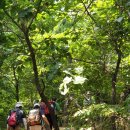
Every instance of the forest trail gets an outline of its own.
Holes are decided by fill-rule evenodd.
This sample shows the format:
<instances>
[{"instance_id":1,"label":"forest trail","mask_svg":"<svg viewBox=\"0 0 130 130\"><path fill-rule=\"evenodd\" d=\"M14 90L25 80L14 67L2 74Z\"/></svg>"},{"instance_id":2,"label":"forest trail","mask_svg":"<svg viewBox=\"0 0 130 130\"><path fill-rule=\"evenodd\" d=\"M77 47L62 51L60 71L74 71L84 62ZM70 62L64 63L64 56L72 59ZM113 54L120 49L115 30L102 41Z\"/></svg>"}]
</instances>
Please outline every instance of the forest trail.
<instances>
[{"instance_id":1,"label":"forest trail","mask_svg":"<svg viewBox=\"0 0 130 130\"><path fill-rule=\"evenodd\" d=\"M63 130L74 130L76 129L72 128L61 127L58 129ZM80 130L92 130L92 128L87 128L89 129L85 128L81 128Z\"/></svg>"},{"instance_id":2,"label":"forest trail","mask_svg":"<svg viewBox=\"0 0 130 130\"><path fill-rule=\"evenodd\" d=\"M74 130L74 128L71 128L61 127L58 129L63 130Z\"/></svg>"}]
</instances>

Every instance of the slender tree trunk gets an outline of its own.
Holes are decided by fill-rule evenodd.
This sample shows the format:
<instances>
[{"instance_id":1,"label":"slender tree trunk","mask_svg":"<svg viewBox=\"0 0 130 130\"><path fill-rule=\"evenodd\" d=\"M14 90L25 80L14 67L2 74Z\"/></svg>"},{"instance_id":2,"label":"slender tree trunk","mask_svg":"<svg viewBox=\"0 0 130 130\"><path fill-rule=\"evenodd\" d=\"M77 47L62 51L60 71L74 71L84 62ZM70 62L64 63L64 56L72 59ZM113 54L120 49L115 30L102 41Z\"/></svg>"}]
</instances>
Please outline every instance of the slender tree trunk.
<instances>
[{"instance_id":1,"label":"slender tree trunk","mask_svg":"<svg viewBox=\"0 0 130 130\"><path fill-rule=\"evenodd\" d=\"M25 39L29 49L30 55L32 61L34 76L34 78L37 90L39 93L41 97L43 94L42 88L41 88L38 76L38 73L36 61L34 50L32 46L29 38L28 31L24 32Z\"/></svg>"},{"instance_id":2,"label":"slender tree trunk","mask_svg":"<svg viewBox=\"0 0 130 130\"><path fill-rule=\"evenodd\" d=\"M115 71L112 77L112 103L114 106L117 102L116 101L116 87L117 77L119 70L121 61L121 57L122 55L121 51L118 46L115 46L115 49L117 53L118 57L116 66ZM111 127L112 127L111 130L116 130L116 121L115 116L112 116L111 119L112 124Z\"/></svg>"},{"instance_id":3,"label":"slender tree trunk","mask_svg":"<svg viewBox=\"0 0 130 130\"><path fill-rule=\"evenodd\" d=\"M116 66L115 71L112 77L112 104L116 104L116 88L117 76L118 74L121 61L121 55L122 55L120 50L117 51L118 57L118 58Z\"/></svg>"},{"instance_id":4,"label":"slender tree trunk","mask_svg":"<svg viewBox=\"0 0 130 130\"><path fill-rule=\"evenodd\" d=\"M16 99L17 103L19 100L19 85L18 80L16 76L16 71L14 65L13 67L13 71L15 82L16 95Z\"/></svg>"},{"instance_id":5,"label":"slender tree trunk","mask_svg":"<svg viewBox=\"0 0 130 130\"><path fill-rule=\"evenodd\" d=\"M116 127L116 125L115 120L116 120L115 116L112 116L111 119L111 130L117 130Z\"/></svg>"}]
</instances>

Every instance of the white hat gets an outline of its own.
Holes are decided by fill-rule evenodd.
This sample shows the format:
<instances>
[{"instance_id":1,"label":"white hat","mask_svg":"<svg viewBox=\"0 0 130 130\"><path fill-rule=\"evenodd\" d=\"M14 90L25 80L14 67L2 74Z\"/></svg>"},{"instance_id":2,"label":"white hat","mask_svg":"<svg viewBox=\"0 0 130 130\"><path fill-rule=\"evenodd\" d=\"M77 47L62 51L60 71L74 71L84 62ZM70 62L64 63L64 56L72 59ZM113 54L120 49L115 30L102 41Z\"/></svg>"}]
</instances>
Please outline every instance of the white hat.
<instances>
[{"instance_id":1,"label":"white hat","mask_svg":"<svg viewBox=\"0 0 130 130\"><path fill-rule=\"evenodd\" d=\"M40 104L38 103L36 103L35 102L34 107L39 106L40 108Z\"/></svg>"},{"instance_id":2,"label":"white hat","mask_svg":"<svg viewBox=\"0 0 130 130\"><path fill-rule=\"evenodd\" d=\"M22 102L17 102L15 106L16 107L23 107Z\"/></svg>"}]
</instances>

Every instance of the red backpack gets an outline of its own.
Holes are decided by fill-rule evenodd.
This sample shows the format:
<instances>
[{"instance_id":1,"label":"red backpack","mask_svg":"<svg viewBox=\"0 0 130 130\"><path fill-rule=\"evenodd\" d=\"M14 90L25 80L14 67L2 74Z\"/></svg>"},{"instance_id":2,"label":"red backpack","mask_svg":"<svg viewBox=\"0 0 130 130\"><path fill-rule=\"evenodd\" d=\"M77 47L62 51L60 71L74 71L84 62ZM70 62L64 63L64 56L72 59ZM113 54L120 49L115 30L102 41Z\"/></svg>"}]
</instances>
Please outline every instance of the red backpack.
<instances>
[{"instance_id":1,"label":"red backpack","mask_svg":"<svg viewBox=\"0 0 130 130\"><path fill-rule=\"evenodd\" d=\"M45 114L49 114L49 109L47 105L43 102L41 102L40 107L41 105L41 109L43 109ZM53 109L54 109L55 105L54 107L54 102L52 101L47 102L50 104Z\"/></svg>"},{"instance_id":2,"label":"red backpack","mask_svg":"<svg viewBox=\"0 0 130 130\"><path fill-rule=\"evenodd\" d=\"M11 126L16 126L17 124L17 112L16 111L12 111L10 117L8 119L8 125Z\"/></svg>"}]
</instances>

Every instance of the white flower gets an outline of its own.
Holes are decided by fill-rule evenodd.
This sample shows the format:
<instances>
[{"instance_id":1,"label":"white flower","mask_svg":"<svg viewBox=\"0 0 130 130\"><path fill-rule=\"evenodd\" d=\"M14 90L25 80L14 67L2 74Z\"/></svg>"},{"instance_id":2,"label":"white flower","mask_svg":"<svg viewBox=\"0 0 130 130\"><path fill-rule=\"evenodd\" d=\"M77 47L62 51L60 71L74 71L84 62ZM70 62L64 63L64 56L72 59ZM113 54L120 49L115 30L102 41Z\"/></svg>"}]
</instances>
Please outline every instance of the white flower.
<instances>
[{"instance_id":1,"label":"white flower","mask_svg":"<svg viewBox=\"0 0 130 130\"><path fill-rule=\"evenodd\" d=\"M63 83L67 84L71 82L72 81L72 77L68 77L68 76L64 78Z\"/></svg>"},{"instance_id":2,"label":"white flower","mask_svg":"<svg viewBox=\"0 0 130 130\"><path fill-rule=\"evenodd\" d=\"M69 87L68 89L67 86L65 83L61 83L63 84L60 84L59 91L62 95L66 95L69 91Z\"/></svg>"},{"instance_id":3,"label":"white flower","mask_svg":"<svg viewBox=\"0 0 130 130\"><path fill-rule=\"evenodd\" d=\"M79 76L75 76L73 82L75 84L83 84L85 82L86 78Z\"/></svg>"}]
</instances>

